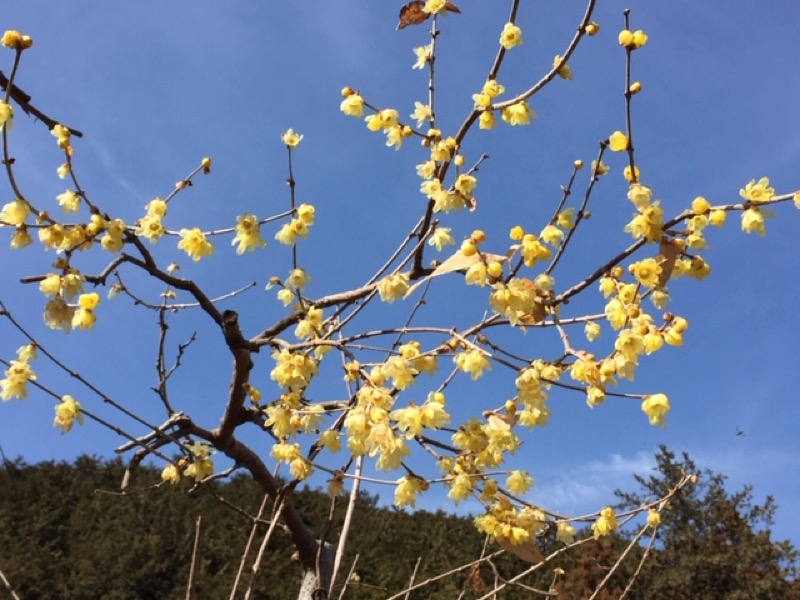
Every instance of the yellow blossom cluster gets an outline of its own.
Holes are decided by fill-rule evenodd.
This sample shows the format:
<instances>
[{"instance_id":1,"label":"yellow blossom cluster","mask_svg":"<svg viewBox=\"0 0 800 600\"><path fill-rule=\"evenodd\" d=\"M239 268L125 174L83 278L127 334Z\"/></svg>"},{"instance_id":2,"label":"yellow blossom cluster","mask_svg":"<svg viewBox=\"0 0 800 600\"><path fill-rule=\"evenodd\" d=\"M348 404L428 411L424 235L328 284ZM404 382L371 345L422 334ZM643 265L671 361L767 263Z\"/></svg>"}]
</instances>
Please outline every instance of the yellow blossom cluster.
<instances>
[{"instance_id":1,"label":"yellow blossom cluster","mask_svg":"<svg viewBox=\"0 0 800 600\"><path fill-rule=\"evenodd\" d=\"M285 245L292 245L296 243L298 237L302 239L307 238L309 227L313 225L315 217L315 206L305 203L297 207L296 216L291 219L290 222L284 224L275 236L276 240Z\"/></svg>"},{"instance_id":2,"label":"yellow blossom cluster","mask_svg":"<svg viewBox=\"0 0 800 600\"><path fill-rule=\"evenodd\" d=\"M211 457L213 453L208 445L201 442L192 442L185 445L191 454L192 462L185 469L183 474L187 477L192 477L197 481L201 481L214 473L214 466ZM162 471L162 478L165 476Z\"/></svg>"},{"instance_id":3,"label":"yellow blossom cluster","mask_svg":"<svg viewBox=\"0 0 800 600\"><path fill-rule=\"evenodd\" d=\"M21 34L19 31L13 30L6 30L0 40L0 45L15 50L20 51L32 47L32 40L30 36Z\"/></svg>"},{"instance_id":4,"label":"yellow blossom cluster","mask_svg":"<svg viewBox=\"0 0 800 600\"><path fill-rule=\"evenodd\" d=\"M547 396L546 390L554 382L558 381L562 371L554 365L540 360L532 361L530 367L521 370L515 381L517 400L523 405L523 410L517 412L518 421L520 425L531 429L537 426L542 427L546 426L549 418L550 412L545 403Z\"/></svg>"},{"instance_id":5,"label":"yellow blossom cluster","mask_svg":"<svg viewBox=\"0 0 800 600\"><path fill-rule=\"evenodd\" d=\"M410 451L402 435L398 435L392 426L389 410L394 400L387 389L379 385L369 382L358 391L356 406L348 412L344 424L347 434L347 445L352 454L358 456L367 454L371 457L377 456L376 469L389 471L400 467L402 459L409 455Z\"/></svg>"},{"instance_id":6,"label":"yellow blossom cluster","mask_svg":"<svg viewBox=\"0 0 800 600\"><path fill-rule=\"evenodd\" d=\"M445 395L440 392L430 392L426 401L419 407L412 402L408 407L394 410L389 414L390 418L397 423L397 428L405 434L406 438L411 439L421 434L423 429L439 429L450 422L450 416L445 409Z\"/></svg>"},{"instance_id":7,"label":"yellow blossom cluster","mask_svg":"<svg viewBox=\"0 0 800 600\"><path fill-rule=\"evenodd\" d=\"M313 377L318 374L318 366L316 361L311 357L301 353L295 353L285 349L273 353L272 357L276 364L270 374L271 379L277 382L278 385L291 391L302 391L307 387Z\"/></svg>"},{"instance_id":8,"label":"yellow blossom cluster","mask_svg":"<svg viewBox=\"0 0 800 600\"><path fill-rule=\"evenodd\" d=\"M480 93L473 96L476 108L484 109L479 118L479 128L485 130L489 130L495 127L496 121L493 113L489 109L494 99L505 91L505 87L492 78L485 82Z\"/></svg>"},{"instance_id":9,"label":"yellow blossom cluster","mask_svg":"<svg viewBox=\"0 0 800 600\"><path fill-rule=\"evenodd\" d=\"M638 49L644 46L648 40L648 36L644 31L640 30L633 32L626 29L620 32L618 36L619 44L627 49L632 50Z\"/></svg>"},{"instance_id":10,"label":"yellow blossom cluster","mask_svg":"<svg viewBox=\"0 0 800 600\"><path fill-rule=\"evenodd\" d=\"M166 215L167 209L167 203L158 196L146 205L146 215L136 223L135 234L148 240L151 244L155 244L165 233L165 229L162 223L162 218Z\"/></svg>"},{"instance_id":11,"label":"yellow blossom cluster","mask_svg":"<svg viewBox=\"0 0 800 600\"><path fill-rule=\"evenodd\" d=\"M496 539L509 542L513 545L520 545L535 539L536 533L542 530L547 522L547 517L541 510L528 506L519 509L511 505L504 497L491 504L486 514L477 516L474 521L477 529L481 532L491 536Z\"/></svg>"},{"instance_id":12,"label":"yellow blossom cluster","mask_svg":"<svg viewBox=\"0 0 800 600\"><path fill-rule=\"evenodd\" d=\"M299 320L294 332L295 336L299 339L311 339L320 337L323 323L323 310L314 306L309 306L305 312L303 318Z\"/></svg>"},{"instance_id":13,"label":"yellow blossom cluster","mask_svg":"<svg viewBox=\"0 0 800 600\"><path fill-rule=\"evenodd\" d=\"M99 294L94 293L81 294L78 299L78 306L73 315L71 323L72 327L78 329L91 329L96 321L96 317L94 311L99 302Z\"/></svg>"},{"instance_id":14,"label":"yellow blossom cluster","mask_svg":"<svg viewBox=\"0 0 800 600\"><path fill-rule=\"evenodd\" d=\"M634 205L638 212L625 227L625 231L631 234L635 239L644 238L650 243L661 239L663 232L663 210L658 200L651 201L652 191L647 187L639 183L634 183L629 186L628 198Z\"/></svg>"},{"instance_id":15,"label":"yellow blossom cluster","mask_svg":"<svg viewBox=\"0 0 800 600\"><path fill-rule=\"evenodd\" d=\"M369 130L375 132L382 131L386 136L386 145L399 150L405 138L410 137L413 132L410 126L406 125L402 125L399 121L399 115L397 110L393 109L383 109L365 118L366 125ZM426 112L422 104L412 117L420 121L427 120L430 116L430 110L429 106Z\"/></svg>"},{"instance_id":16,"label":"yellow blossom cluster","mask_svg":"<svg viewBox=\"0 0 800 600\"><path fill-rule=\"evenodd\" d=\"M8 401L13 398L22 400L26 399L28 394L27 385L28 381L35 381L36 377L29 363L36 358L36 347L32 343L19 348L17 351L17 359L9 361L9 365L5 371L5 376L0 382L0 398L4 401Z\"/></svg>"},{"instance_id":17,"label":"yellow blossom cluster","mask_svg":"<svg viewBox=\"0 0 800 600\"><path fill-rule=\"evenodd\" d=\"M457 353L454 357L454 361L458 369L463 372L469 374L473 381L479 379L483 374L484 370L491 370L491 365L487 359L484 352L476 348Z\"/></svg>"}]
</instances>

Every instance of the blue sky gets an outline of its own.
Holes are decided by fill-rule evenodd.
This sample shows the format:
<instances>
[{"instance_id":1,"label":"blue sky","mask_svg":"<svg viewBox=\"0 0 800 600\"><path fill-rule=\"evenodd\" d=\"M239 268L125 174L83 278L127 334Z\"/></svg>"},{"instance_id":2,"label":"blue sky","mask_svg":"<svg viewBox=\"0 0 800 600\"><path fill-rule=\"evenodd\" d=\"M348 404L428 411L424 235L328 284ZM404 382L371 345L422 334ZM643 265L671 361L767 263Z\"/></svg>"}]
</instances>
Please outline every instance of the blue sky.
<instances>
[{"instance_id":1,"label":"blue sky","mask_svg":"<svg viewBox=\"0 0 800 600\"><path fill-rule=\"evenodd\" d=\"M313 277L312 296L357 286L376 269L418 218L423 205L414 166L424 159L423 149L411 142L398 152L384 147L383 138L339 112L341 86L357 88L372 104L396 107L405 118L427 94L425 74L412 70L412 48L426 43L425 27L394 31L399 4L310 0L300 3L13 3L4 10L3 29L15 28L34 37L16 80L41 110L86 133L76 144L76 172L93 201L132 224L155 195L163 196L207 154L215 160L212 173L170 205L168 228L229 226L247 209L261 217L287 209L286 155L278 136L290 126L306 136L295 158L298 198L316 204L318 219L299 256ZM529 437L514 464L529 469L538 483L532 499L565 512L583 513L602 507L615 487L631 488L633 473L646 473L660 443L730 477L730 489L753 483L757 499L772 493L779 504L775 536L800 542L800 499L796 348L800 213L782 204L763 239L740 232L737 217L709 235L712 276L704 282L675 282L670 309L690 321L684 348L667 348L644 362L635 381L620 391L668 393L673 407L665 430L649 426L636 402L610 399L591 412L577 394L551 394L551 425ZM799 81L792 60L800 50L795 28L800 11L791 3L701 3L686 1L632 4L632 27L649 33L649 45L634 54L634 74L645 90L634 101L634 141L643 178L672 216L701 194L715 204L734 202L746 181L768 175L779 193L797 190L800 147ZM537 230L548 220L574 159L592 160L599 140L623 126L623 54L616 42L625 2L598 1L599 36L584 40L570 63L575 80L554 82L531 102L540 117L529 127L471 133L463 149L469 163L485 151L491 156L479 171L478 212L444 217L459 240L477 226L488 232L491 250L503 252L509 227L518 223ZM104 391L152 420L162 418L152 391L156 330L153 316L120 299L102 303L93 334L45 335L46 344L83 374L93 374ZM469 110L493 58L507 9L496 4L461 0L462 13L444 20L437 61L437 104L442 131L451 135ZM226 239L216 239L216 256L193 265L163 241L163 260L180 259L183 276L196 278L215 297L254 281L259 285L223 307L238 310L246 334L253 335L283 313L273 294L262 291L268 276L287 272L291 255L264 228L267 250L237 258ZM83 451L109 457L121 439L91 423L64 436L51 428L51 400L34 394L28 401L0 405L0 442L6 454L28 460L71 459ZM174 401L209 427L217 423L230 372L228 354L207 318L187 311L171 320L172 347L197 331L199 337L176 378ZM557 288L572 284L630 241L621 229L632 214L621 175L624 159L616 155L590 206L593 213L556 276ZM573 1L523 3L519 20L526 42L508 55L500 79L510 91L524 89L562 52L585 6ZM28 196L43 205L65 189L54 173L61 156L45 129L18 111L12 143L17 176ZM11 255L2 239L3 282L0 299L39 335L43 300L36 287L9 285L21 275L46 272L52 259L33 249ZM437 282L423 322L468 322L485 309L485 293L452 280ZM508 373L472 387L458 386L465 412L499 405L514 392ZM114 414L42 360L34 365L40 378L104 416ZM268 357L260 356L254 377L265 394L274 393ZM552 339L534 332L510 339L520 347L552 349ZM0 351L10 359L20 341L4 322L0 327ZM419 501L423 507L446 507L443 493L433 490ZM153 299L161 292L128 273L122 277ZM88 272L102 264L101 255L83 259ZM420 382L411 397L422 400L430 384ZM603 309L594 289L588 293L594 313ZM0 67L8 75L12 54L3 52ZM3 203L11 198L7 183L1 183ZM410 308L394 307L396 320ZM364 322L379 322L379 310Z\"/></svg>"}]
</instances>

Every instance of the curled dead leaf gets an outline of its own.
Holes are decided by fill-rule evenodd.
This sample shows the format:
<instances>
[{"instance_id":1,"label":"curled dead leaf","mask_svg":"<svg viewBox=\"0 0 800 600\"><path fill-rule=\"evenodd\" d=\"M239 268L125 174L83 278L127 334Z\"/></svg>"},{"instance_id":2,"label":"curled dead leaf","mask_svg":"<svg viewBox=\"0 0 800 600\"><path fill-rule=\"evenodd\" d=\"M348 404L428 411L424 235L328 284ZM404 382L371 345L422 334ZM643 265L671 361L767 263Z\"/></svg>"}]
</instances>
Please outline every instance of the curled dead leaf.
<instances>
[{"instance_id":1,"label":"curled dead leaf","mask_svg":"<svg viewBox=\"0 0 800 600\"><path fill-rule=\"evenodd\" d=\"M399 18L400 20L397 26L397 30L401 30L408 26L418 25L424 22L430 17L429 13L424 12L423 8L425 4L423 0L413 0L400 9ZM449 12L461 13L460 7L450 2L445 2L445 10Z\"/></svg>"},{"instance_id":2,"label":"curled dead leaf","mask_svg":"<svg viewBox=\"0 0 800 600\"><path fill-rule=\"evenodd\" d=\"M670 277L680 252L678 245L676 244L676 240L663 237L660 243L658 261L662 269L661 273L659 277L658 286L660 288L666 284Z\"/></svg>"}]
</instances>

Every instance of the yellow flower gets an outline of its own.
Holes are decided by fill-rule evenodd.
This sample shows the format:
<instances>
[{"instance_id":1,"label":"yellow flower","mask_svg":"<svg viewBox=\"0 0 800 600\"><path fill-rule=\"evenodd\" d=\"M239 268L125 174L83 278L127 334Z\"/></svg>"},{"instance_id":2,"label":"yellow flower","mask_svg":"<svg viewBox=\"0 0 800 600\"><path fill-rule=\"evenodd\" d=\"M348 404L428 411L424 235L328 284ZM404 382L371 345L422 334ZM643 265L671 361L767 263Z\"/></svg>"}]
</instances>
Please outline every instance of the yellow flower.
<instances>
[{"instance_id":1,"label":"yellow flower","mask_svg":"<svg viewBox=\"0 0 800 600\"><path fill-rule=\"evenodd\" d=\"M8 131L11 131L13 127L13 108L4 100L0 100L0 131L2 131L6 126Z\"/></svg>"},{"instance_id":2,"label":"yellow flower","mask_svg":"<svg viewBox=\"0 0 800 600\"><path fill-rule=\"evenodd\" d=\"M723 225L726 219L727 215L726 211L718 209L711 212L709 216L709 222L713 225L719 227Z\"/></svg>"},{"instance_id":3,"label":"yellow flower","mask_svg":"<svg viewBox=\"0 0 800 600\"><path fill-rule=\"evenodd\" d=\"M556 247L564 236L564 233L557 227L551 224L546 226L539 235L541 241L554 247Z\"/></svg>"},{"instance_id":4,"label":"yellow flower","mask_svg":"<svg viewBox=\"0 0 800 600\"><path fill-rule=\"evenodd\" d=\"M703 215L709 212L711 204L702 196L698 196L693 200L692 205L692 209L695 213L699 215Z\"/></svg>"},{"instance_id":5,"label":"yellow flower","mask_svg":"<svg viewBox=\"0 0 800 600\"><path fill-rule=\"evenodd\" d=\"M27 398L27 382L36 380L36 377L27 361L21 359L9 361L9 365L5 372L5 378L0 381L0 399L7 401L14 397L23 400Z\"/></svg>"},{"instance_id":6,"label":"yellow flower","mask_svg":"<svg viewBox=\"0 0 800 600\"><path fill-rule=\"evenodd\" d=\"M25 225L19 225L15 230L11 237L10 247L13 249L21 249L31 244L33 240Z\"/></svg>"},{"instance_id":7,"label":"yellow flower","mask_svg":"<svg viewBox=\"0 0 800 600\"><path fill-rule=\"evenodd\" d=\"M168 464L161 472L161 478L164 482L168 482L173 485L177 484L180 480L180 472L176 465L172 464Z\"/></svg>"},{"instance_id":8,"label":"yellow flower","mask_svg":"<svg viewBox=\"0 0 800 600\"><path fill-rule=\"evenodd\" d=\"M670 409L668 397L664 394L657 394L645 396L641 406L642 411L647 415L651 425L657 425L663 428L665 425L665 418Z\"/></svg>"},{"instance_id":9,"label":"yellow flower","mask_svg":"<svg viewBox=\"0 0 800 600\"><path fill-rule=\"evenodd\" d=\"M574 208L569 208L560 212L557 217L557 225L567 230L573 229L574 225Z\"/></svg>"},{"instance_id":10,"label":"yellow flower","mask_svg":"<svg viewBox=\"0 0 800 600\"><path fill-rule=\"evenodd\" d=\"M461 501L469 497L473 484L472 479L467 473L460 473L453 477L449 478L448 483L450 486L450 490L447 496L457 504Z\"/></svg>"},{"instance_id":11,"label":"yellow flower","mask_svg":"<svg viewBox=\"0 0 800 600\"><path fill-rule=\"evenodd\" d=\"M362 117L364 110L364 100L360 95L353 93L346 96L340 105L340 109L346 116Z\"/></svg>"},{"instance_id":12,"label":"yellow flower","mask_svg":"<svg viewBox=\"0 0 800 600\"><path fill-rule=\"evenodd\" d=\"M409 282L408 274L404 273L396 273L383 278L378 284L378 290L381 300L388 303L392 303L396 300L401 299L409 289Z\"/></svg>"},{"instance_id":13,"label":"yellow flower","mask_svg":"<svg viewBox=\"0 0 800 600\"><path fill-rule=\"evenodd\" d=\"M430 14L437 14L442 11L446 9L446 0L427 0L423 8L423 12Z\"/></svg>"},{"instance_id":14,"label":"yellow flower","mask_svg":"<svg viewBox=\"0 0 800 600\"><path fill-rule=\"evenodd\" d=\"M27 35L22 35L19 31L13 30L6 30L0 40L0 45L4 46L11 49L22 50L29 48L32 44L32 39Z\"/></svg>"},{"instance_id":15,"label":"yellow flower","mask_svg":"<svg viewBox=\"0 0 800 600\"><path fill-rule=\"evenodd\" d=\"M629 47L633 47L634 41L634 36L632 32L626 29L621 31L618 36L618 41L620 45L627 48Z\"/></svg>"},{"instance_id":16,"label":"yellow flower","mask_svg":"<svg viewBox=\"0 0 800 600\"><path fill-rule=\"evenodd\" d=\"M161 221L161 217L156 214L149 215L139 220L134 231L137 236L141 236L148 240L151 244L155 244L165 233L165 229Z\"/></svg>"},{"instance_id":17,"label":"yellow flower","mask_svg":"<svg viewBox=\"0 0 800 600\"><path fill-rule=\"evenodd\" d=\"M55 414L54 427L60 428L62 435L72 428L73 423L77 418L78 424L83 424L83 416L81 413L81 404L68 395L64 395L61 400L61 403L55 407Z\"/></svg>"},{"instance_id":18,"label":"yellow flower","mask_svg":"<svg viewBox=\"0 0 800 600\"><path fill-rule=\"evenodd\" d=\"M586 403L589 408L593 408L599 405L604 401L606 394L605 389L599 386L589 386L586 390L587 398Z\"/></svg>"},{"instance_id":19,"label":"yellow flower","mask_svg":"<svg viewBox=\"0 0 800 600\"><path fill-rule=\"evenodd\" d=\"M486 81L483 86L482 90L482 94L486 95L493 99L505 91L504 85L499 84L496 80L492 79Z\"/></svg>"},{"instance_id":20,"label":"yellow flower","mask_svg":"<svg viewBox=\"0 0 800 600\"><path fill-rule=\"evenodd\" d=\"M71 168L69 163L64 163L57 168L57 174L60 179L65 179L67 175L71 172Z\"/></svg>"},{"instance_id":21,"label":"yellow flower","mask_svg":"<svg viewBox=\"0 0 800 600\"><path fill-rule=\"evenodd\" d=\"M40 282L39 289L46 297L55 297L61 292L61 277L57 274L49 274Z\"/></svg>"},{"instance_id":22,"label":"yellow flower","mask_svg":"<svg viewBox=\"0 0 800 600\"><path fill-rule=\"evenodd\" d=\"M482 287L486 285L486 278L487 272L486 265L482 262L477 262L468 269L465 275L465 283L468 285L475 285Z\"/></svg>"},{"instance_id":23,"label":"yellow flower","mask_svg":"<svg viewBox=\"0 0 800 600\"><path fill-rule=\"evenodd\" d=\"M454 355L454 361L460 371L470 374L472 380L477 380L482 376L484 370L491 370L491 365L484 355L484 353L477 349L468 350Z\"/></svg>"},{"instance_id":24,"label":"yellow flower","mask_svg":"<svg viewBox=\"0 0 800 600\"><path fill-rule=\"evenodd\" d=\"M247 213L237 217L236 230L236 235L230 245L240 244L235 252L239 255L243 254L245 250L252 253L256 248L265 247L266 243L260 236L260 226L257 216Z\"/></svg>"},{"instance_id":25,"label":"yellow flower","mask_svg":"<svg viewBox=\"0 0 800 600\"><path fill-rule=\"evenodd\" d=\"M648 41L648 37L645 32L641 30L636 30L633 35L633 44L636 49L643 47Z\"/></svg>"},{"instance_id":26,"label":"yellow flower","mask_svg":"<svg viewBox=\"0 0 800 600\"><path fill-rule=\"evenodd\" d=\"M651 527L651 528L655 528L659 526L661 522L660 514L656 508L650 508L648 514L647 521L647 525Z\"/></svg>"},{"instance_id":27,"label":"yellow flower","mask_svg":"<svg viewBox=\"0 0 800 600\"><path fill-rule=\"evenodd\" d=\"M522 44L523 42L521 29L517 25L510 23L506 23L501 34L499 43L503 46L504 49L508 50Z\"/></svg>"},{"instance_id":28,"label":"yellow flower","mask_svg":"<svg viewBox=\"0 0 800 600\"><path fill-rule=\"evenodd\" d=\"M414 48L413 51L416 57L416 61L412 67L414 69L423 69L431 57L432 49L432 44L428 45Z\"/></svg>"},{"instance_id":29,"label":"yellow flower","mask_svg":"<svg viewBox=\"0 0 800 600\"><path fill-rule=\"evenodd\" d=\"M83 290L83 284L85 280L82 274L76 270L70 270L62 277L62 284L65 296L67 300L71 300L76 295Z\"/></svg>"},{"instance_id":30,"label":"yellow flower","mask_svg":"<svg viewBox=\"0 0 800 600\"><path fill-rule=\"evenodd\" d=\"M444 227L438 227L432 234L428 242L429 245L436 247L437 251L441 251L444 246L451 245L456 242L450 233L451 229Z\"/></svg>"},{"instance_id":31,"label":"yellow flower","mask_svg":"<svg viewBox=\"0 0 800 600\"><path fill-rule=\"evenodd\" d=\"M593 177L598 177L607 174L609 169L607 165L601 161L599 163L594 159L591 164L592 171Z\"/></svg>"},{"instance_id":32,"label":"yellow flower","mask_svg":"<svg viewBox=\"0 0 800 600\"><path fill-rule=\"evenodd\" d=\"M599 337L601 332L601 329L599 324L593 321L587 321L584 330L586 337L589 342L593 341Z\"/></svg>"},{"instance_id":33,"label":"yellow flower","mask_svg":"<svg viewBox=\"0 0 800 600\"><path fill-rule=\"evenodd\" d=\"M45 307L44 316L44 320L48 327L52 329L56 329L60 328L67 332L71 331L72 327L72 321L75 309L67 305L61 297L56 297L48 302Z\"/></svg>"},{"instance_id":34,"label":"yellow flower","mask_svg":"<svg viewBox=\"0 0 800 600\"><path fill-rule=\"evenodd\" d=\"M179 233L182 239L178 244L178 248L185 252L196 262L205 256L209 256L214 252L214 248L207 240L205 236L198 227L191 229L181 229Z\"/></svg>"},{"instance_id":35,"label":"yellow flower","mask_svg":"<svg viewBox=\"0 0 800 600\"><path fill-rule=\"evenodd\" d=\"M404 476L397 481L397 485L394 496L394 503L399 509L407 504L415 508L416 496L429 487L429 484L421 478L413 476Z\"/></svg>"},{"instance_id":36,"label":"yellow flower","mask_svg":"<svg viewBox=\"0 0 800 600\"><path fill-rule=\"evenodd\" d=\"M290 148L296 148L302 140L304 136L295 132L291 128L281 135L281 139L286 146Z\"/></svg>"},{"instance_id":37,"label":"yellow flower","mask_svg":"<svg viewBox=\"0 0 800 600\"><path fill-rule=\"evenodd\" d=\"M557 74L562 78L568 80L572 80L573 76L570 67L565 63L558 66L562 60L560 55L556 55L553 62L553 68L558 67Z\"/></svg>"},{"instance_id":38,"label":"yellow flower","mask_svg":"<svg viewBox=\"0 0 800 600\"><path fill-rule=\"evenodd\" d=\"M648 258L630 265L629 270L634 277L638 280L640 284L646 287L654 287L658 285L660 276L662 272L662 266L653 258Z\"/></svg>"},{"instance_id":39,"label":"yellow flower","mask_svg":"<svg viewBox=\"0 0 800 600\"><path fill-rule=\"evenodd\" d=\"M593 36L599 33L600 28L599 24L595 22L590 22L592 23L587 24L584 30L587 35Z\"/></svg>"},{"instance_id":40,"label":"yellow flower","mask_svg":"<svg viewBox=\"0 0 800 600\"><path fill-rule=\"evenodd\" d=\"M506 480L506 487L512 494L519 495L523 494L533 486L533 478L527 473L521 470L513 470L508 476Z\"/></svg>"},{"instance_id":41,"label":"yellow flower","mask_svg":"<svg viewBox=\"0 0 800 600\"><path fill-rule=\"evenodd\" d=\"M9 225L22 225L30 213L30 205L25 201L21 199L15 199L12 202L5 204L0 212L0 222Z\"/></svg>"},{"instance_id":42,"label":"yellow flower","mask_svg":"<svg viewBox=\"0 0 800 600\"><path fill-rule=\"evenodd\" d=\"M417 121L416 125L418 128L423 126L424 122L432 119L432 113L430 105L415 101L415 111L409 116L413 119Z\"/></svg>"},{"instance_id":43,"label":"yellow flower","mask_svg":"<svg viewBox=\"0 0 800 600\"><path fill-rule=\"evenodd\" d=\"M765 177L756 182L755 180L751 180L743 189L740 189L740 196L746 200L756 204L769 201L774 196L775 192L774 188L769 187L769 179Z\"/></svg>"},{"instance_id":44,"label":"yellow flower","mask_svg":"<svg viewBox=\"0 0 800 600\"><path fill-rule=\"evenodd\" d=\"M613 132L609 138L609 147L612 151L616 152L625 151L628 147L628 139L626 135L622 132L617 130Z\"/></svg>"},{"instance_id":45,"label":"yellow flower","mask_svg":"<svg viewBox=\"0 0 800 600\"><path fill-rule=\"evenodd\" d=\"M212 460L208 457L195 459L196 460L184 470L184 475L188 477L194 477L196 481L200 481L214 473L214 468Z\"/></svg>"},{"instance_id":46,"label":"yellow flower","mask_svg":"<svg viewBox=\"0 0 800 600\"><path fill-rule=\"evenodd\" d=\"M557 540L565 544L571 544L574 540L575 529L566 521L558 522L556 536Z\"/></svg>"},{"instance_id":47,"label":"yellow flower","mask_svg":"<svg viewBox=\"0 0 800 600\"><path fill-rule=\"evenodd\" d=\"M741 227L744 232L748 233L756 232L761 236L765 236L765 227L764 214L757 208L750 208L742 212L741 221Z\"/></svg>"},{"instance_id":48,"label":"yellow flower","mask_svg":"<svg viewBox=\"0 0 800 600\"><path fill-rule=\"evenodd\" d=\"M201 167L202 169L204 174L209 174L210 172L212 161L210 157L204 157L201 161Z\"/></svg>"},{"instance_id":49,"label":"yellow flower","mask_svg":"<svg viewBox=\"0 0 800 600\"><path fill-rule=\"evenodd\" d=\"M490 130L494 128L496 124L496 120L493 113L489 111L484 111L486 112L482 112L479 118L479 128L483 130Z\"/></svg>"},{"instance_id":50,"label":"yellow flower","mask_svg":"<svg viewBox=\"0 0 800 600\"><path fill-rule=\"evenodd\" d=\"M600 516L592 526L593 534L595 539L605 536L614 531L617 527L616 517L612 508L610 507L605 507L600 512Z\"/></svg>"},{"instance_id":51,"label":"yellow flower","mask_svg":"<svg viewBox=\"0 0 800 600\"><path fill-rule=\"evenodd\" d=\"M536 113L528 107L527 103L523 100L507 107L503 109L501 114L503 121L513 126L530 124L530 117L536 118Z\"/></svg>"},{"instance_id":52,"label":"yellow flower","mask_svg":"<svg viewBox=\"0 0 800 600\"><path fill-rule=\"evenodd\" d=\"M314 224L315 212L315 208L312 204L303 203L298 207L297 212L297 218L308 227Z\"/></svg>"},{"instance_id":53,"label":"yellow flower","mask_svg":"<svg viewBox=\"0 0 800 600\"><path fill-rule=\"evenodd\" d=\"M96 293L91 293L87 294L82 294L79 298L79 307L73 315L71 324L73 328L87 329L91 329L96 321L96 317L93 310L97 305L99 301L99 295Z\"/></svg>"}]
</instances>

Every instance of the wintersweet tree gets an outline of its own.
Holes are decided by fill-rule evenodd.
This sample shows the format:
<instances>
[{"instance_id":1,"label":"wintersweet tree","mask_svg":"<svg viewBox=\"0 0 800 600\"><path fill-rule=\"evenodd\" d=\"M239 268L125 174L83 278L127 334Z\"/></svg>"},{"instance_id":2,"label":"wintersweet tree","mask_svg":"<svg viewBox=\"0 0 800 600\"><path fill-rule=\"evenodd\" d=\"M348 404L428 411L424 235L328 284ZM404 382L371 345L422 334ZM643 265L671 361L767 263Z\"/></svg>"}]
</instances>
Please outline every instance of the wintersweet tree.
<instances>
[{"instance_id":1,"label":"wintersweet tree","mask_svg":"<svg viewBox=\"0 0 800 600\"><path fill-rule=\"evenodd\" d=\"M390 489L396 506L414 508L418 500L439 490L455 505L470 501L481 508L474 525L494 546L453 574L478 573L504 551L531 563L511 579L498 579L477 596L486 598L547 571L552 559L587 541L574 539L577 526L590 525L596 538L611 535L627 521L641 527L633 543L654 538L663 508L694 478L688 472L666 493L622 514L605 505L588 515L567 515L549 502L532 504L529 493L541 458L536 436L576 398L591 409L610 402L640 413L642 427L668 425L672 374L640 388L636 371L685 343L704 323L690 324L680 299L709 276L713 257L707 247L720 227L764 236L768 217L789 217L785 204L800 206L800 192L777 189L760 173L729 184L738 198L689 197L660 202L671 190L652 187L653 173L671 165L641 161L636 122L660 117L637 112L637 103L658 78L637 68L637 60L657 43L627 10L601 24L595 0L568 8L570 25L528 51L528 25L541 36L534 9L512 0L507 8L462 6L440 0L416 1L401 7L398 35L410 51L392 60L418 71L412 95L388 81L374 89L343 80L337 109L352 121L346 138L327 151L347 154L352 144L387 145L377 159L397 166L378 188L363 165L353 164L341 187L324 166L302 160L315 132L269 111L270 98L250 98L253 123L266 122L267 143L285 147L284 170L270 181L289 184L280 201L271 190L268 201L239 197L237 181L221 183L226 198L209 198L203 192L217 173L213 141L185 172L175 160L176 184L163 192L124 203L93 193L90 183L104 167L81 158L92 134L60 113L57 93L42 104L28 94L26 60L37 49L27 31L6 30L0 113L7 201L0 212L5 264L24 265L22 282L4 276L0 312L3 318L1 398L55 402L55 427L76 437L106 428L124 440L115 450L130 461L121 489L125 494L154 484L135 477L142 460L161 464L163 485L189 482L196 487L244 468L265 491L261 517L272 523L264 533L256 521L230 596L249 595L244 566L257 575L260 557L279 524L289 531L305 573L300 598L342 597L354 588L351 565L340 564L360 488ZM604 64L604 89L619 91L599 143L564 163L548 160L552 147L536 147L537 102L544 93L569 95L574 61L598 45L615 46L617 61ZM299 483L328 484L332 522L343 522L340 536L309 529L291 497ZM487 17L478 34L493 49L480 63L456 61L448 40L479 9ZM24 163L45 133L49 129L51 171L31 172ZM545 190L532 170L544 162L562 181ZM561 145L587 148L595 137L571 130ZM129 141L137 137L137 114L120 115ZM334 198L356 197L358 214L342 214ZM271 94L292 94L292 82L271 82ZM382 205L399 187L402 209ZM426 585L412 580L392 598ZM529 197L519 197L520 182L532 181ZM303 187L331 197L314 199ZM224 75L208 82L225 86Z\"/></svg>"}]
</instances>

